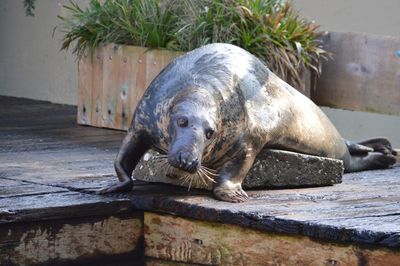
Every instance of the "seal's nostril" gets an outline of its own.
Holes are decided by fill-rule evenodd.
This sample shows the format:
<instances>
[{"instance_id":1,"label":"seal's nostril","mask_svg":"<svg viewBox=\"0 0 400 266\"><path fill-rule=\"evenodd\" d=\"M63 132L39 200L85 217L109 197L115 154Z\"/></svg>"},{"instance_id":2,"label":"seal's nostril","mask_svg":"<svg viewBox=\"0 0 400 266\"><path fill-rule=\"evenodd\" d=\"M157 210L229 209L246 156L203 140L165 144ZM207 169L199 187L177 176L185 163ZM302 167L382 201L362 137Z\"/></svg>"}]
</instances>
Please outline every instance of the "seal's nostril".
<instances>
[{"instance_id":1,"label":"seal's nostril","mask_svg":"<svg viewBox=\"0 0 400 266\"><path fill-rule=\"evenodd\" d=\"M183 116L181 118L180 116L177 120L177 124L178 126L184 128L182 127L187 127L188 125L188 118Z\"/></svg>"},{"instance_id":2,"label":"seal's nostril","mask_svg":"<svg viewBox=\"0 0 400 266\"><path fill-rule=\"evenodd\" d=\"M177 159L177 161L180 165L182 162L182 153L180 152Z\"/></svg>"}]
</instances>

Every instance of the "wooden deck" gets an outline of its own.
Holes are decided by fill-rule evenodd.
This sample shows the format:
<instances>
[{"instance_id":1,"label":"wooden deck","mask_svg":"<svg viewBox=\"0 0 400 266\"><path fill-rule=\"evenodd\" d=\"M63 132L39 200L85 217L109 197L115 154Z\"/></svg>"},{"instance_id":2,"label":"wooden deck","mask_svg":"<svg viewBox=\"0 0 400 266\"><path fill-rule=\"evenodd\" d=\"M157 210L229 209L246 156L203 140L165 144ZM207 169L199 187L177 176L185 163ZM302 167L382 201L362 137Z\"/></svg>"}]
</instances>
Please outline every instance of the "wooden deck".
<instances>
[{"instance_id":1,"label":"wooden deck","mask_svg":"<svg viewBox=\"0 0 400 266\"><path fill-rule=\"evenodd\" d=\"M90 263L97 265L141 265L146 261L148 265L169 265L170 261L192 264L213 265L301 264L314 265L400 265L400 167L382 171L372 171L344 175L342 184L328 187L278 190L248 191L251 200L242 204L231 204L214 200L209 192L183 189L171 186L137 182L132 192L105 196L95 195L94 190L116 181L113 166L113 161L125 132L76 126L76 107L0 96L0 265L14 265Z\"/></svg>"}]
</instances>

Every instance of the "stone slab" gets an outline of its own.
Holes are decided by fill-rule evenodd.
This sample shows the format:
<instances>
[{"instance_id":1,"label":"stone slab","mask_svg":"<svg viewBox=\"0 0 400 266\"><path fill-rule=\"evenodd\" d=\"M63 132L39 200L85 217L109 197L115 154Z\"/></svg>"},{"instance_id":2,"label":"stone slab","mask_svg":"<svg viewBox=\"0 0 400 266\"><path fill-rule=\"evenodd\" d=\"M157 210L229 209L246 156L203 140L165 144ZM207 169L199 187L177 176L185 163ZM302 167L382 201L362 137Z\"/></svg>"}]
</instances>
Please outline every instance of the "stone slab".
<instances>
[{"instance_id":1,"label":"stone slab","mask_svg":"<svg viewBox=\"0 0 400 266\"><path fill-rule=\"evenodd\" d=\"M244 189L286 188L303 187L326 186L337 184L341 182L344 169L342 161L333 159L308 155L287 151L264 149L257 157L253 166L245 178L243 185ZM188 187L190 182L185 182L185 172L167 166L165 158L160 157L156 152L149 151L142 159L136 168L134 175L136 179L149 182L159 182ZM203 182L197 178L189 185L193 188L212 190L212 182Z\"/></svg>"}]
</instances>

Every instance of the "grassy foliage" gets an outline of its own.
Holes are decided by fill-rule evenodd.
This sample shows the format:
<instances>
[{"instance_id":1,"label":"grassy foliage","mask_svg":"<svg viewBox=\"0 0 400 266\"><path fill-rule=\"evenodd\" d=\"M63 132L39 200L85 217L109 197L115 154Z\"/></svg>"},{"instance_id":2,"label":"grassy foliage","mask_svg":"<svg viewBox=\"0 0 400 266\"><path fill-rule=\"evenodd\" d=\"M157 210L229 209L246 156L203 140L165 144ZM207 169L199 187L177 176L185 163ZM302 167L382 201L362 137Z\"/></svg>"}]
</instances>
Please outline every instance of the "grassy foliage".
<instances>
[{"instance_id":1,"label":"grassy foliage","mask_svg":"<svg viewBox=\"0 0 400 266\"><path fill-rule=\"evenodd\" d=\"M36 0L24 0L23 4L25 9L25 12L26 16L32 16L32 17L34 16L35 4Z\"/></svg>"},{"instance_id":2,"label":"grassy foliage","mask_svg":"<svg viewBox=\"0 0 400 266\"><path fill-rule=\"evenodd\" d=\"M71 17L59 17L62 22L59 28L65 33L61 49L67 49L73 44L73 51L79 58L87 47L92 50L100 43L113 43L126 44L185 51L191 50L208 43L219 42L231 43L240 46L257 56L267 64L272 71L291 84L297 87L302 85L302 72L308 68L319 76L321 59L326 58L327 54L320 46L317 40L317 25L299 17L290 4L279 0L137 0L91 0L88 8L82 10L74 1L65 7L70 11Z\"/></svg>"},{"instance_id":3,"label":"grassy foliage","mask_svg":"<svg viewBox=\"0 0 400 266\"><path fill-rule=\"evenodd\" d=\"M164 7L160 6L158 0L105 0L103 5L99 0L91 0L88 8L82 9L78 4L71 1L69 5L63 6L70 11L71 17L66 17L58 16L62 22L57 29L65 33L62 42L62 49L67 49L71 46L74 46L73 53L80 57L87 48L91 51L101 43L113 43L143 46L158 48L170 48L170 43L174 42L174 38L173 34L176 23L177 17L172 14L170 7L166 6Z\"/></svg>"},{"instance_id":4,"label":"grassy foliage","mask_svg":"<svg viewBox=\"0 0 400 266\"><path fill-rule=\"evenodd\" d=\"M207 43L218 42L223 42L235 44L247 50L265 62L273 72L291 84L297 87L302 85L302 73L307 67L319 76L321 69L321 60L328 56L327 52L323 50L317 40L317 25L299 17L289 2L258 0L207 0L200 3L196 1L184 1L180 8L184 11L180 21L179 29L176 35L177 41L183 50L189 50Z\"/></svg>"}]
</instances>

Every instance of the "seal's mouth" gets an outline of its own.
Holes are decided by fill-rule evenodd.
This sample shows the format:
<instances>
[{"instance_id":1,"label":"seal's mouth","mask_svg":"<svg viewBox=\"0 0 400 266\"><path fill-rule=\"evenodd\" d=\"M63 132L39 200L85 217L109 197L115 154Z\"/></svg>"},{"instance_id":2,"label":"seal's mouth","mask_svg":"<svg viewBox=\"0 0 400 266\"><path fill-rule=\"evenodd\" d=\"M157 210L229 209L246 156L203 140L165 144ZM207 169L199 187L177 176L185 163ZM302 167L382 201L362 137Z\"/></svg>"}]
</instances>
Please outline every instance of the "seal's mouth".
<instances>
[{"instance_id":1,"label":"seal's mouth","mask_svg":"<svg viewBox=\"0 0 400 266\"><path fill-rule=\"evenodd\" d=\"M181 153L183 152L178 152L180 153L174 156L168 156L168 161L171 166L192 174L197 172L201 166L201 163L199 159L192 156L186 156L188 155Z\"/></svg>"},{"instance_id":2,"label":"seal's mouth","mask_svg":"<svg viewBox=\"0 0 400 266\"><path fill-rule=\"evenodd\" d=\"M174 179L179 179L181 185L189 188L193 187L202 188L210 187L212 183L216 183L215 179L218 177L217 171L205 166L198 159L193 160L197 163L193 164L186 163L185 165L186 160L182 160L182 156L179 164L177 164L177 161L172 161L176 164L171 164L169 155L160 155L156 157L157 159L158 167L162 168L164 172L165 176ZM183 166L186 165L186 168Z\"/></svg>"}]
</instances>

